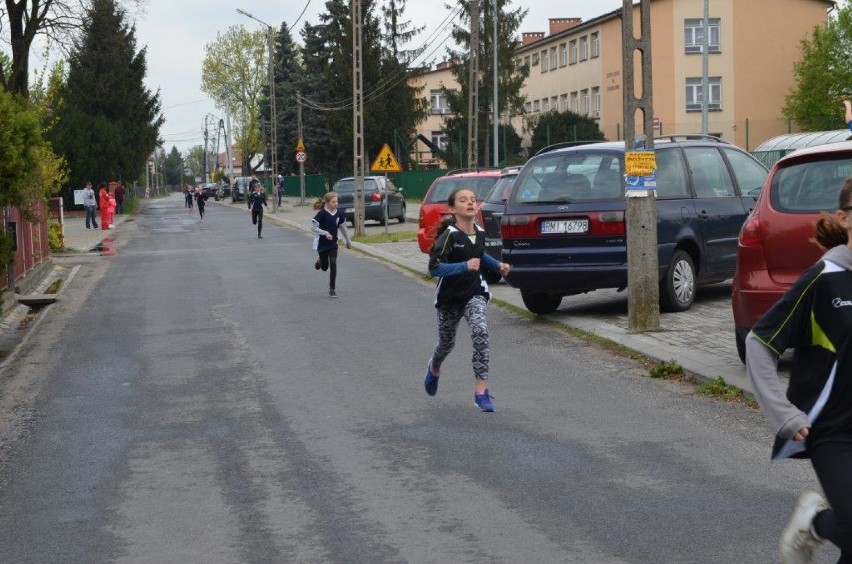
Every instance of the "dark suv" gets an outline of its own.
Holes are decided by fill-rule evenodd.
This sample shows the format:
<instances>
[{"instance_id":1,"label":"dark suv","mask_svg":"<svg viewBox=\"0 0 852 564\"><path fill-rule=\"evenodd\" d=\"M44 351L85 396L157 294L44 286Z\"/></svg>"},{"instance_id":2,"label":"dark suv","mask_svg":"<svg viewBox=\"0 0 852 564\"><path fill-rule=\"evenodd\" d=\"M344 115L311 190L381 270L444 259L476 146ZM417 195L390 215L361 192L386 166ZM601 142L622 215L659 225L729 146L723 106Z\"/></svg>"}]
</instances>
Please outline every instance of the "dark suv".
<instances>
[{"instance_id":1,"label":"dark suv","mask_svg":"<svg viewBox=\"0 0 852 564\"><path fill-rule=\"evenodd\" d=\"M241 202L246 201L246 198L250 190L250 184L252 180L252 177L237 177L234 182L231 191L231 198L232 202Z\"/></svg>"},{"instance_id":2,"label":"dark suv","mask_svg":"<svg viewBox=\"0 0 852 564\"><path fill-rule=\"evenodd\" d=\"M624 180L624 142L608 142L542 151L527 162L514 182L502 219L503 260L512 266L506 282L520 290L527 309L543 315L557 309L563 297L602 288L626 289L628 282ZM767 169L744 150L712 137L693 135L655 138L658 255L661 305L664 311L684 311L692 305L697 285L731 279L736 267L737 235L767 176Z\"/></svg>"}]
</instances>

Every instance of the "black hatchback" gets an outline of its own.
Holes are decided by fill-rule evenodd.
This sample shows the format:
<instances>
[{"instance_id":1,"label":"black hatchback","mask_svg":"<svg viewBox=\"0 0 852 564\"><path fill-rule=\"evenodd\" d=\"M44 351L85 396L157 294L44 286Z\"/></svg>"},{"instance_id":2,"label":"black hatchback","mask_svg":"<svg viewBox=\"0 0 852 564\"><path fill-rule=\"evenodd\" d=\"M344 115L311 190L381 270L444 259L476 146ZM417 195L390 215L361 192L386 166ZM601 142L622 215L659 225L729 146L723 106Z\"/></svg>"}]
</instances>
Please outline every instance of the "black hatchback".
<instances>
[{"instance_id":1,"label":"black hatchback","mask_svg":"<svg viewBox=\"0 0 852 564\"><path fill-rule=\"evenodd\" d=\"M501 175L488 194L480 204L477 216L477 222L485 231L485 252L500 262L502 253L501 222L506 200L510 193L512 185L520 170L521 166L515 166L501 169ZM499 282L502 277L497 273L485 270L482 274L490 285Z\"/></svg>"},{"instance_id":2,"label":"black hatchback","mask_svg":"<svg viewBox=\"0 0 852 564\"><path fill-rule=\"evenodd\" d=\"M625 289L628 282L624 179L624 142L610 142L554 149L533 156L522 169L514 183L501 219L502 259L512 266L506 282L520 290L525 306L537 315L557 310L563 297L603 288ZM736 264L737 237L744 220L753 207L768 170L747 152L713 137L690 135L655 138L658 257L661 307L665 311L683 311L692 306L697 285L732 279Z\"/></svg>"}]
</instances>

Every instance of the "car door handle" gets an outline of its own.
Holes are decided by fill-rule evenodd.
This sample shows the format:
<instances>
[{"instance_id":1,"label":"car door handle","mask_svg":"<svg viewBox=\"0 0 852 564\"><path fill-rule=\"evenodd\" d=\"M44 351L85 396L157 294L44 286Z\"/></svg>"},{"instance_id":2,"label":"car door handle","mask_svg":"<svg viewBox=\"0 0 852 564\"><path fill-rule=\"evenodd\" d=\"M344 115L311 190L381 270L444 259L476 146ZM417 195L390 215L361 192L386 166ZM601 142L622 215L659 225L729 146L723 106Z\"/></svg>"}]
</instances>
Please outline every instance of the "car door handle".
<instances>
[{"instance_id":1,"label":"car door handle","mask_svg":"<svg viewBox=\"0 0 852 564\"><path fill-rule=\"evenodd\" d=\"M709 219L710 215L706 210L702 210L702 211L697 213L697 217L701 219Z\"/></svg>"}]
</instances>

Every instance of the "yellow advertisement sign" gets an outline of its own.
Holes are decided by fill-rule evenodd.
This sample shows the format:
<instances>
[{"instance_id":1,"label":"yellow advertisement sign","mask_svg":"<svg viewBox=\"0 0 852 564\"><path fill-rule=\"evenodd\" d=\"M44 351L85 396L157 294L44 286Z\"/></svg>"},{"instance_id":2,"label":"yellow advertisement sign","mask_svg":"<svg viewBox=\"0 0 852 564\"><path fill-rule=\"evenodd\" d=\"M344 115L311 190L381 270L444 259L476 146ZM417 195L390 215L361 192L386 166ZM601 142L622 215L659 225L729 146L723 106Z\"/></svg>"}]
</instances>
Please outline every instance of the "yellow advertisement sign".
<instances>
[{"instance_id":1,"label":"yellow advertisement sign","mask_svg":"<svg viewBox=\"0 0 852 564\"><path fill-rule=\"evenodd\" d=\"M656 168L655 152L651 151L633 151L625 153L625 171L627 176L649 176L653 175Z\"/></svg>"}]
</instances>

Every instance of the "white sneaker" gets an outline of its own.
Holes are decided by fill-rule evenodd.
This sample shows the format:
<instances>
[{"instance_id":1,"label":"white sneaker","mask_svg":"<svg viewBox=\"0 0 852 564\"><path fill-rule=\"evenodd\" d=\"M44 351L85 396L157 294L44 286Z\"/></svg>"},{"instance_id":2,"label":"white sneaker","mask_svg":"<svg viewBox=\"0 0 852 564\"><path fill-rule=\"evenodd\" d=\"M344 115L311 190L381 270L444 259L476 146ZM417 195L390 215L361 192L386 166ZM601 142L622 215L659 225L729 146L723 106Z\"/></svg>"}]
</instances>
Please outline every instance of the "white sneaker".
<instances>
[{"instance_id":1,"label":"white sneaker","mask_svg":"<svg viewBox=\"0 0 852 564\"><path fill-rule=\"evenodd\" d=\"M806 564L812 561L814 550L823 541L813 531L813 520L820 511L830 508L825 500L816 492L806 491L800 495L792 516L782 534L780 545L781 560L785 564Z\"/></svg>"}]
</instances>

